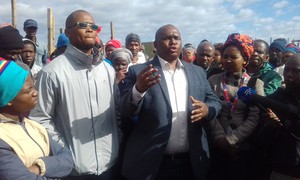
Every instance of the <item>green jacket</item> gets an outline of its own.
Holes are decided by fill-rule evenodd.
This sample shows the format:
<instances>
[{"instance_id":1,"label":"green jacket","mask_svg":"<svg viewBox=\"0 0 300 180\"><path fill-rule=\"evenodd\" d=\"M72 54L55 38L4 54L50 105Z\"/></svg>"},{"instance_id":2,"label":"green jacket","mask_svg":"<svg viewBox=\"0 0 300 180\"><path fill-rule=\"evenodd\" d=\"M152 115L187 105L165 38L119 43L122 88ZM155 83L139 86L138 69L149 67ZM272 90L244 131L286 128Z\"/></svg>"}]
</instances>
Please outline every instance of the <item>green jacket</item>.
<instances>
[{"instance_id":1,"label":"green jacket","mask_svg":"<svg viewBox=\"0 0 300 180\"><path fill-rule=\"evenodd\" d=\"M263 67L256 73L252 75L255 76L256 76L264 82L264 91L266 96L273 93L273 92L277 90L278 87L281 87L282 83L282 78L277 72L273 71L271 66L267 63L264 63Z\"/></svg>"}]
</instances>

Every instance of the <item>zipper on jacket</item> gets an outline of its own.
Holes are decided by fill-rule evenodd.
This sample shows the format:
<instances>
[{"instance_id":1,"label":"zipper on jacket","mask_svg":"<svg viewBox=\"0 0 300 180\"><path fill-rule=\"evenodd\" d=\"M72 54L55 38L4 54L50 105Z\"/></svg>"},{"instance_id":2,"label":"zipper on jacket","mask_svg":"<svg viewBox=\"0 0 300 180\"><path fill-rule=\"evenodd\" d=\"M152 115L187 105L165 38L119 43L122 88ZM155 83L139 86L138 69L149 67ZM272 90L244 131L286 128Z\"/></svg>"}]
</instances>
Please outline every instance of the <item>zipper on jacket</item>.
<instances>
[{"instance_id":1,"label":"zipper on jacket","mask_svg":"<svg viewBox=\"0 0 300 180\"><path fill-rule=\"evenodd\" d=\"M95 149L94 147L95 152L95 156L97 165L96 169L97 173L95 174L98 174L99 170L99 161L97 151L97 145L95 131L94 123L93 108L91 100L91 94L90 83L88 82L89 95L89 99L91 115L92 130L93 132L93 138ZM89 79L89 74L92 69L93 68L91 68L87 70L86 73L87 81L91 81Z\"/></svg>"},{"instance_id":2,"label":"zipper on jacket","mask_svg":"<svg viewBox=\"0 0 300 180\"><path fill-rule=\"evenodd\" d=\"M32 139L32 137L27 130L25 126L25 122L22 122L18 124L23 128L26 133L35 143L35 145L36 143L42 152L43 154L43 157L45 157L45 153L42 148L36 141L33 137Z\"/></svg>"}]
</instances>

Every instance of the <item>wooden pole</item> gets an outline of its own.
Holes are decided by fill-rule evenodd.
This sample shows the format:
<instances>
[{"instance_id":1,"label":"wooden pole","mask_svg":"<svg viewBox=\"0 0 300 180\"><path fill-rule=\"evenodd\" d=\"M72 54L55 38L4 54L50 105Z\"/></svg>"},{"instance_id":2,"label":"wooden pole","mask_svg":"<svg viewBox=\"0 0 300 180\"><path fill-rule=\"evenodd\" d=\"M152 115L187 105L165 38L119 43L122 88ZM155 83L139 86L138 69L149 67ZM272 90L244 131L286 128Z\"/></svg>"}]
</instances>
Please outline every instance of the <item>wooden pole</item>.
<instances>
[{"instance_id":1,"label":"wooden pole","mask_svg":"<svg viewBox=\"0 0 300 180\"><path fill-rule=\"evenodd\" d=\"M52 23L53 21L52 26L52 33L51 31L53 41L52 46L53 44L53 52L55 48L55 47L54 43L55 44L54 40L55 38L55 20L53 14L52 16Z\"/></svg>"},{"instance_id":2,"label":"wooden pole","mask_svg":"<svg viewBox=\"0 0 300 180\"><path fill-rule=\"evenodd\" d=\"M12 23L13 27L17 28L16 27L17 25L16 21L17 23L16 10L16 0L11 0L12 15Z\"/></svg>"},{"instance_id":3,"label":"wooden pole","mask_svg":"<svg viewBox=\"0 0 300 180\"><path fill-rule=\"evenodd\" d=\"M111 39L114 39L114 29L113 22L110 22L111 35Z\"/></svg>"},{"instance_id":4,"label":"wooden pole","mask_svg":"<svg viewBox=\"0 0 300 180\"><path fill-rule=\"evenodd\" d=\"M54 50L54 20L52 10L51 8L48 8L47 12L48 28L48 50L49 56Z\"/></svg>"}]
</instances>

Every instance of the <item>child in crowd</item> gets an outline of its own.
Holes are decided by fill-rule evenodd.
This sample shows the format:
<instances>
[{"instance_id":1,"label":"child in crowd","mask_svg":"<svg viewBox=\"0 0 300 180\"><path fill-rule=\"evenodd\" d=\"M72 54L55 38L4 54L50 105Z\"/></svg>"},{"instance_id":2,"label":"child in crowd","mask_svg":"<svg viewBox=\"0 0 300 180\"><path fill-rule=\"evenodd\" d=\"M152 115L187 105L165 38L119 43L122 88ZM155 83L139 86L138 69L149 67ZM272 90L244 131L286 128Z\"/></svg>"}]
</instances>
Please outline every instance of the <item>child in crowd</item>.
<instances>
[{"instance_id":1,"label":"child in crowd","mask_svg":"<svg viewBox=\"0 0 300 180\"><path fill-rule=\"evenodd\" d=\"M31 73L35 81L37 74L42 68L41 66L37 65L35 61L36 59L36 46L34 42L29 39L23 38L24 46L21 54L22 60L26 65L28 65L31 71Z\"/></svg>"}]
</instances>

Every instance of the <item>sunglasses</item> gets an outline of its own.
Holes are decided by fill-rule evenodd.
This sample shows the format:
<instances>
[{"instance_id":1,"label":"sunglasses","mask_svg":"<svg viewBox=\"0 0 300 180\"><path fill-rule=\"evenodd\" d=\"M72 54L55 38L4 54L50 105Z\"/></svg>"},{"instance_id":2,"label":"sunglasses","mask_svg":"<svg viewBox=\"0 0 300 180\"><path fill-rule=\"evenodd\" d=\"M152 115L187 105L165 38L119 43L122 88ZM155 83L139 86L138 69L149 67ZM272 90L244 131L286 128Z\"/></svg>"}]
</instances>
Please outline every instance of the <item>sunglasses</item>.
<instances>
[{"instance_id":1,"label":"sunglasses","mask_svg":"<svg viewBox=\"0 0 300 180\"><path fill-rule=\"evenodd\" d=\"M98 26L94 24L83 22L78 22L76 23L67 29L70 29L76 26L76 25L81 29L85 29L89 26L93 31L97 31L99 27L100 26Z\"/></svg>"}]
</instances>

